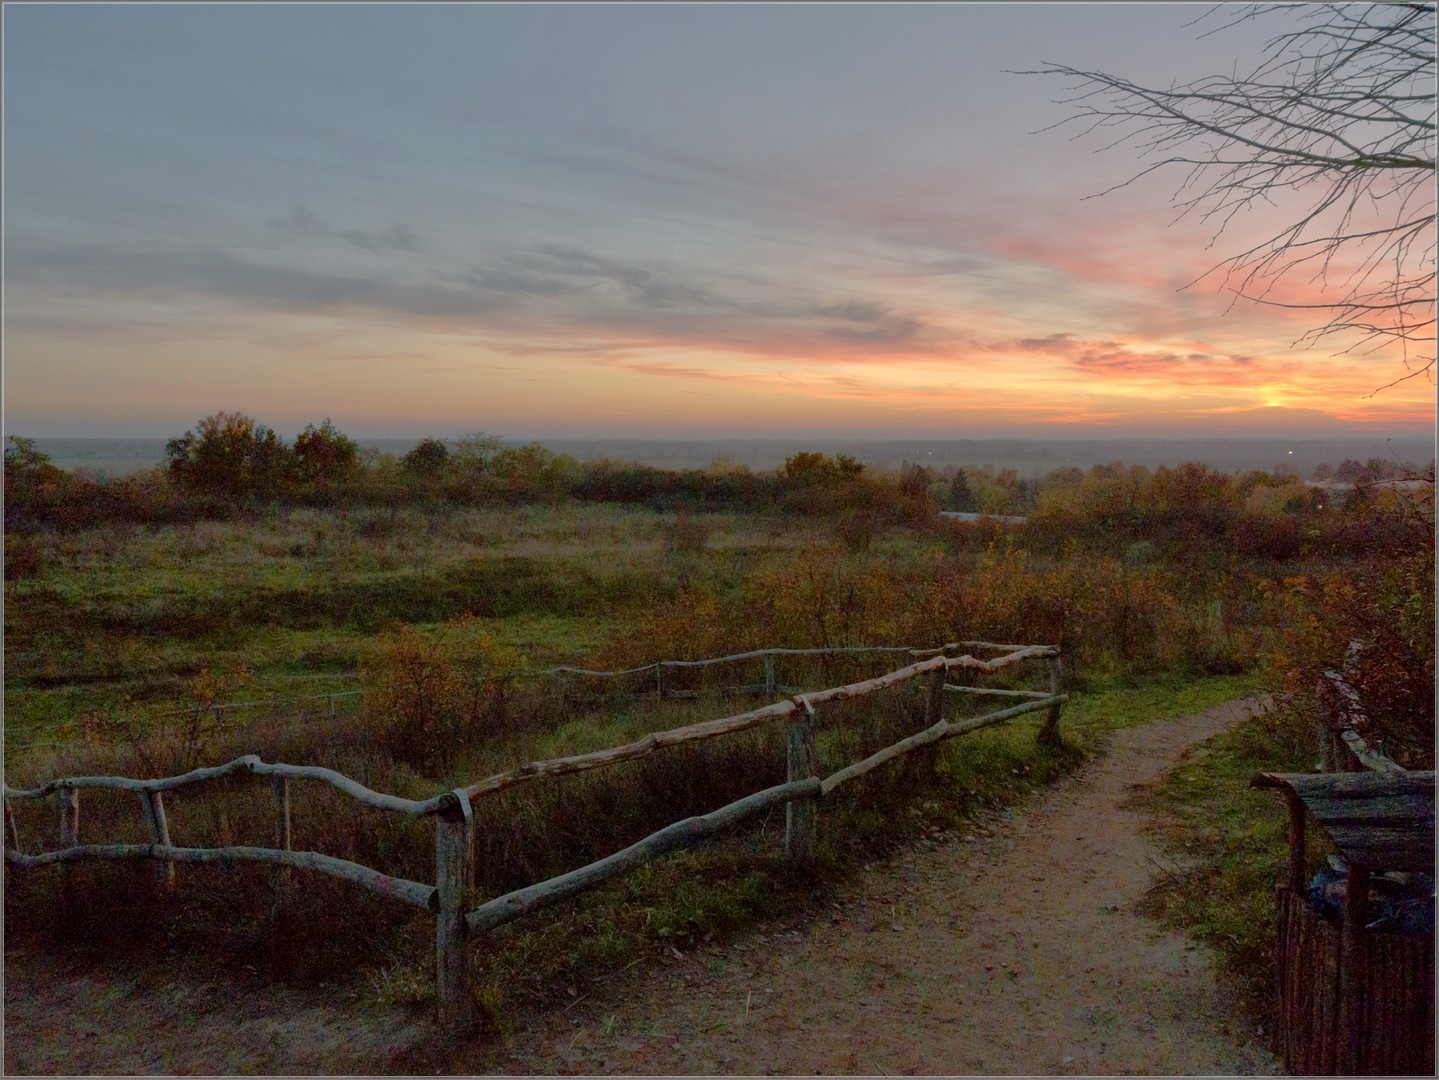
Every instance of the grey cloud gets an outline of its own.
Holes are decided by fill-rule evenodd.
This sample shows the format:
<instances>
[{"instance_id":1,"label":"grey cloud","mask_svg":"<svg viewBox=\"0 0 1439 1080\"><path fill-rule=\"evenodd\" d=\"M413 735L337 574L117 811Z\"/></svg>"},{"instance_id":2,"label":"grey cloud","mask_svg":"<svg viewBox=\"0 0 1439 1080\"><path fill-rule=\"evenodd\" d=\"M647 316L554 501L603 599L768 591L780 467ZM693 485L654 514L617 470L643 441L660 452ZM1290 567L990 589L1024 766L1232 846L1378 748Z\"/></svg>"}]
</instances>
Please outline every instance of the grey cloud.
<instances>
[{"instance_id":1,"label":"grey cloud","mask_svg":"<svg viewBox=\"0 0 1439 1080\"><path fill-rule=\"evenodd\" d=\"M839 328L826 331L826 336L834 339L862 343L895 343L912 340L922 327L922 323L917 319L906 317L891 317L882 324L871 329Z\"/></svg>"},{"instance_id":2,"label":"grey cloud","mask_svg":"<svg viewBox=\"0 0 1439 1080\"><path fill-rule=\"evenodd\" d=\"M1019 348L1029 351L1043 351L1066 347L1070 345L1072 337L1071 333L1055 333L1043 338L1030 338L1020 339L1017 343Z\"/></svg>"},{"instance_id":3,"label":"grey cloud","mask_svg":"<svg viewBox=\"0 0 1439 1080\"><path fill-rule=\"evenodd\" d=\"M337 238L371 252L390 250L417 252L423 250L421 240L413 227L403 223L397 223L380 230L365 230L356 228L338 229L317 216L302 204L294 207L287 217L273 217L266 220L266 225L273 230L287 234L327 238Z\"/></svg>"},{"instance_id":4,"label":"grey cloud","mask_svg":"<svg viewBox=\"0 0 1439 1080\"><path fill-rule=\"evenodd\" d=\"M975 255L961 255L923 264L917 269L925 275L942 276L968 274L988 267L993 263L991 259Z\"/></svg>"},{"instance_id":5,"label":"grey cloud","mask_svg":"<svg viewBox=\"0 0 1439 1080\"><path fill-rule=\"evenodd\" d=\"M410 226L400 222L385 229L372 232L356 229L343 230L338 234L344 239L355 245L370 251L391 250L418 252L423 248L416 231Z\"/></svg>"},{"instance_id":6,"label":"grey cloud","mask_svg":"<svg viewBox=\"0 0 1439 1080\"><path fill-rule=\"evenodd\" d=\"M684 280L672 271L665 269L650 269L639 264L622 262L597 255L582 249L553 245L543 245L532 252L514 256L512 260L522 267L548 273L609 281L621 287L631 301L641 305L660 307L685 304L708 306L733 306L726 302L718 300L704 287Z\"/></svg>"},{"instance_id":7,"label":"grey cloud","mask_svg":"<svg viewBox=\"0 0 1439 1080\"><path fill-rule=\"evenodd\" d=\"M862 324L871 324L869 328L843 327L826 330L825 335L831 339L861 343L896 343L910 340L923 328L921 321L913 317L894 314L890 309L869 301L851 300L834 305L814 309L816 314Z\"/></svg>"},{"instance_id":8,"label":"grey cloud","mask_svg":"<svg viewBox=\"0 0 1439 1080\"><path fill-rule=\"evenodd\" d=\"M477 267L459 276L460 279L480 288L503 293L514 293L545 297L572 295L589 291L591 287L541 275Z\"/></svg>"},{"instance_id":9,"label":"grey cloud","mask_svg":"<svg viewBox=\"0 0 1439 1080\"><path fill-rule=\"evenodd\" d=\"M331 227L321 220L303 205L297 205L286 218L273 217L266 220L267 227L279 232L316 236L327 236L332 232Z\"/></svg>"},{"instance_id":10,"label":"grey cloud","mask_svg":"<svg viewBox=\"0 0 1439 1080\"><path fill-rule=\"evenodd\" d=\"M815 309L817 314L858 322L880 322L889 314L888 310L872 302L853 300L830 306Z\"/></svg>"},{"instance_id":11,"label":"grey cloud","mask_svg":"<svg viewBox=\"0 0 1439 1080\"><path fill-rule=\"evenodd\" d=\"M72 248L35 248L9 252L8 270L15 279L46 279L113 292L167 290L232 295L254 299L281 299L326 305L370 293L377 282L354 276L315 273L276 266L265 266L236 259L221 252L180 252L135 250L95 245L86 245Z\"/></svg>"},{"instance_id":12,"label":"grey cloud","mask_svg":"<svg viewBox=\"0 0 1439 1080\"><path fill-rule=\"evenodd\" d=\"M13 281L31 280L48 289L77 289L100 295L207 296L271 310L352 309L386 317L482 322L487 333L524 334L525 329L600 337L587 343L587 352L617 334L638 341L685 341L755 352L802 352L825 340L866 345L911 341L922 330L922 322L860 299L821 307L775 288L761 300L729 296L722 289L665 267L607 258L588 251L553 245L457 273L405 274L383 271L365 259L336 271L246 257L219 250L142 249L96 244L67 248L12 243L6 265ZM285 228L300 232L318 227L312 216L298 212L285 221ZM831 329L816 323L816 311L845 324Z\"/></svg>"},{"instance_id":13,"label":"grey cloud","mask_svg":"<svg viewBox=\"0 0 1439 1080\"><path fill-rule=\"evenodd\" d=\"M252 262L217 251L182 252L130 250L94 245L65 249L27 249L8 252L8 270L15 280L45 280L114 293L153 291L210 295L246 302L273 303L283 307L352 305L383 311L421 315L472 315L493 311L503 306L497 298L474 289L461 289L439 284L397 282L377 277L326 273Z\"/></svg>"}]
</instances>

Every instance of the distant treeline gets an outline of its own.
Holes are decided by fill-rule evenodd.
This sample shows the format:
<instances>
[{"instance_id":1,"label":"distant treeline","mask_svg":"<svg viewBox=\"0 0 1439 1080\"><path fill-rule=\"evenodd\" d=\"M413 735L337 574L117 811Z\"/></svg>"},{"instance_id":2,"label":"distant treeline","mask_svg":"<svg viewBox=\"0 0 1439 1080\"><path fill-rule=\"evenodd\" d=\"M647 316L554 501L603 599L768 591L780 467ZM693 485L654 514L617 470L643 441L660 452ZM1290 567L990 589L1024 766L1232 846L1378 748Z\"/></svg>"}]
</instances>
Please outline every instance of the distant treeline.
<instances>
[{"instance_id":1,"label":"distant treeline","mask_svg":"<svg viewBox=\"0 0 1439 1080\"><path fill-rule=\"evenodd\" d=\"M939 510L1030 516L1031 531L1059 540L1127 538L1132 542L1224 537L1242 551L1280 556L1334 541L1346 511L1362 511L1386 495L1381 481L1422 475L1412 464L1374 460L1321 467L1316 478L1352 485L1348 491L1326 493L1282 469L1232 475L1195 463L1171 468L1121 464L1058 468L1039 478L1023 479L1011 468L905 465L896 470L874 470L845 454L795 453L774 471L759 472L720 457L705 468L671 469L607 459L581 461L534 444L510 445L499 437L476 433L449 442L427 437L400 457L364 449L327 421L307 427L291 444L247 415L218 412L167 444L165 465L111 479L58 469L28 438L7 437L4 462L6 528L80 529L109 523L178 524L300 506L332 508L548 503L569 500L640 505L663 511L744 510L835 516L867 525L933 523ZM1432 462L1422 476L1433 479Z\"/></svg>"}]
</instances>

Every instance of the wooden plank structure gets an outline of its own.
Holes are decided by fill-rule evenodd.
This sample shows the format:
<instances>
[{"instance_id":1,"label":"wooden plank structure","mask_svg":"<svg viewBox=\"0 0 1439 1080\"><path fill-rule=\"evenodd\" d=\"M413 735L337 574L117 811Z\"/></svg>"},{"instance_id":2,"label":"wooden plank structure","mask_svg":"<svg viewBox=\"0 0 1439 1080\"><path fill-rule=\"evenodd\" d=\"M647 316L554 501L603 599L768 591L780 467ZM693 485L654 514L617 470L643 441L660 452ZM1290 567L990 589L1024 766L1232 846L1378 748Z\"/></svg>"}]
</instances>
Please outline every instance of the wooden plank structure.
<instances>
[{"instance_id":1,"label":"wooden plank structure","mask_svg":"<svg viewBox=\"0 0 1439 1080\"><path fill-rule=\"evenodd\" d=\"M1250 783L1282 792L1289 809L1289 862L1286 882L1278 888L1277 992L1281 1022L1275 1037L1287 1070L1296 1075L1435 1075L1434 933L1411 936L1367 930L1363 920L1372 876L1391 871L1433 873L1435 858L1435 772L1400 771L1305 774L1260 773ZM1348 868L1344 917L1338 928L1312 910L1306 899L1305 814L1312 818L1337 847Z\"/></svg>"},{"instance_id":2,"label":"wooden plank structure","mask_svg":"<svg viewBox=\"0 0 1439 1080\"><path fill-rule=\"evenodd\" d=\"M773 659L777 655L901 651L923 659L866 681L801 694L749 712L651 734L630 744L576 756L528 763L423 801L378 793L331 769L264 762L255 754L176 776L145 780L109 776L63 777L26 791L4 786L7 820L5 861L21 870L93 860L155 859L161 884L174 888L178 862L264 862L281 868L281 898L295 869L328 874L435 915L437 1020L445 1034L461 1035L472 1027L476 1015L469 985L467 943L477 933L572 896L666 854L693 845L766 808L782 804L787 808L785 855L803 867L814 862L820 800L841 785L915 750L1038 710L1047 711L1039 736L1042 745L1057 744L1060 710L1069 697L1060 692L1059 649L1051 646L963 642L930 649L761 650L708 661L665 661L633 671L653 670L662 695L664 667L685 667L764 657L766 689L775 690ZM559 876L475 905L475 835L471 801L521 783L603 767L643 757L683 743L749 730L788 717L787 783L753 793L705 815L673 823L621 851ZM318 852L292 850L291 779L324 781L365 805L406 815L432 817L435 823L435 884L414 882ZM233 774L271 777L276 815L274 848L247 847L195 848L173 846L163 794ZM821 779L815 745L815 706L877 692L929 674L925 729ZM983 693L981 688L948 686L945 675L955 668L989 674L1024 661L1043 661L1049 669L1049 691L989 691L1023 703L965 720L948 721L942 716L946 692ZM95 787L137 792L150 844L82 844L80 840L80 790ZM58 794L61 849L23 855L11 800L43 798ZM1001 654L991 659L947 655L960 647ZM568 670L587 675L627 674Z\"/></svg>"}]
</instances>

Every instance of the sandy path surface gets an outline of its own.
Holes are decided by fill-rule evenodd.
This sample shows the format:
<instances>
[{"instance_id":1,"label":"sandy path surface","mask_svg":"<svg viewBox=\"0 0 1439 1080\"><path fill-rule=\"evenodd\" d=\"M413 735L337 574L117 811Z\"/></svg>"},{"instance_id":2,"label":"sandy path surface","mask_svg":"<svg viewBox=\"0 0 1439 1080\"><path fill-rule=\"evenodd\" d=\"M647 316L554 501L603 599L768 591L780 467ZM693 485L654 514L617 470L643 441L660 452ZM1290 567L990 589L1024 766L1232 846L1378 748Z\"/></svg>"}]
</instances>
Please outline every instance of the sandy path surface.
<instances>
[{"instance_id":1,"label":"sandy path surface","mask_svg":"<svg viewBox=\"0 0 1439 1080\"><path fill-rule=\"evenodd\" d=\"M1109 753L1021 808L1002 813L964 839L925 843L860 875L833 908L727 946L672 954L667 965L632 970L562 1010L517 1017L501 1043L471 1043L438 1056L421 1021L305 1001L270 987L238 1001L218 988L149 987L89 975L47 981L36 965L7 958L5 1066L15 1072L450 1072L656 1074L1266 1074L1278 1071L1274 1060L1217 979L1205 949L1140 917L1133 908L1172 860L1145 835L1146 815L1126 805L1137 788L1157 781L1185 750L1235 723L1248 705L1233 702L1191 717L1127 729L1111 736Z\"/></svg>"}]
</instances>

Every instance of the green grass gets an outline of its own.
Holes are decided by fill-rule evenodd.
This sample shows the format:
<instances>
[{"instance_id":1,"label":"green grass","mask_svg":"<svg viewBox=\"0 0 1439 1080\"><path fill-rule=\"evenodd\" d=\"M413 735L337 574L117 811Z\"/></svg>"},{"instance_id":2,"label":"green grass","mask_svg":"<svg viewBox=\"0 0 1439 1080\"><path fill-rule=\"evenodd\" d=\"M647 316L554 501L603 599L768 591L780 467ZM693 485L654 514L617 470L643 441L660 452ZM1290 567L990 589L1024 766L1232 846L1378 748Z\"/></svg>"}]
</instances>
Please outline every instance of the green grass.
<instances>
[{"instance_id":1,"label":"green grass","mask_svg":"<svg viewBox=\"0 0 1439 1080\"><path fill-rule=\"evenodd\" d=\"M1212 946L1255 1008L1266 1009L1272 989L1275 928L1274 888L1286 875L1288 810L1273 791L1250 788L1249 781L1259 771L1308 772L1315 763L1312 722L1283 708L1263 713L1189 751L1149 800L1159 815L1159 833L1178 857L1177 872L1151 893L1150 910L1167 924L1183 930ZM1320 831L1310 826L1306 841L1311 867L1332 849Z\"/></svg>"},{"instance_id":2,"label":"green grass","mask_svg":"<svg viewBox=\"0 0 1439 1080\"><path fill-rule=\"evenodd\" d=\"M175 706L198 671L252 671L233 697L245 700L351 689L362 666L386 663L394 622L412 627L453 665L475 658L484 635L528 672L560 664L607 668L763 646L873 643L927 645L965 637L1048 642L1067 632L1066 671L1074 696L1061 721L1067 745L1055 753L1036 747L1037 713L879 769L825 802L817 871L797 880L778 855L782 809L721 844L704 845L495 935L475 959L486 994L546 993L650 954L806 907L862 864L916 837L964 831L985 807L1011 803L1077 766L1112 730L1246 695L1255 684L1244 676L1201 677L1207 648L1228 649L1228 632L1150 573L1136 576L1116 562L1050 560L996 549L956 554L942 535L879 528L862 551L835 537L833 521L709 513L688 519L634 507L553 506L524 508L273 513L253 522L28 536L45 554L6 585L6 745L59 734L84 710ZM425 719L396 736L393 713L365 706L298 724L290 706L257 710L205 748L204 765L245 753L329 766L378 789L416 798L527 761L610 747L655 731L745 711L760 699L635 700L586 705L527 682L506 713ZM674 750L600 773L518 788L483 805L482 890L490 896L590 862L682 817L706 811L784 779L783 729ZM336 884L314 883L300 898L306 934L285 977L312 980L367 968L375 994L396 1001L416 996L432 951L430 925ZM162 933L178 950L205 951L224 925L227 956L264 948L269 877L186 869L193 886L169 911L94 926L94 935ZM296 823L302 843L421 881L432 872L432 838L349 811L340 796L319 792ZM821 709L821 771L830 772L923 727L923 687L919 685ZM273 827L265 791L176 797L171 825L194 844L255 842ZM79 772L126 773L137 751L121 742L9 759L12 784ZM781 681L814 689L857 680L887 668L782 662ZM132 803L87 796L86 833L139 828ZM117 868L86 868L99 905L127 895L129 877ZM992 681L1012 689L1046 683L1042 665ZM42 887L26 883L13 909L46 905ZM399 684L420 652L396 659L389 677ZM55 826L49 812L20 822L29 833ZM158 721L138 737L153 740L175 727ZM950 697L949 715L983 707ZM759 681L756 670L722 675L725 681ZM457 749L436 760L435 744Z\"/></svg>"},{"instance_id":3,"label":"green grass","mask_svg":"<svg viewBox=\"0 0 1439 1080\"><path fill-rule=\"evenodd\" d=\"M1263 690L1264 680L1259 674L1251 672L1237 675L1215 675L1197 678L1169 675L1135 687L1128 679L1095 680L1082 692L1072 694L1064 712L1064 727L1086 740L1095 735L1161 719L1191 715L1225 702L1249 696Z\"/></svg>"}]
</instances>

